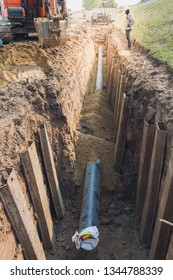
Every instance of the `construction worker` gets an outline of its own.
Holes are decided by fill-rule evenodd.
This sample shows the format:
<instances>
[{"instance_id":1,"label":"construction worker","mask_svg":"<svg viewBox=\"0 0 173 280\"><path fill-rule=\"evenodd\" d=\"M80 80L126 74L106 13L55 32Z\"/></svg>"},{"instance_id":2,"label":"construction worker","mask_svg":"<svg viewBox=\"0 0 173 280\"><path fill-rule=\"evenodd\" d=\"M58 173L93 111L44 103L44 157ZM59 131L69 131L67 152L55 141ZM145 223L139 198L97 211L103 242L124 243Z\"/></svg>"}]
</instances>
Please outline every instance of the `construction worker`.
<instances>
[{"instance_id":1,"label":"construction worker","mask_svg":"<svg viewBox=\"0 0 173 280\"><path fill-rule=\"evenodd\" d=\"M126 37L128 44L128 49L132 49L131 48L130 32L132 31L132 26L135 22L135 20L132 14L129 9L130 8L126 8L125 10L126 18L126 22L125 27Z\"/></svg>"},{"instance_id":2,"label":"construction worker","mask_svg":"<svg viewBox=\"0 0 173 280\"><path fill-rule=\"evenodd\" d=\"M92 17L91 16L92 22L92 24L97 23L97 15L95 11L94 10Z\"/></svg>"},{"instance_id":3,"label":"construction worker","mask_svg":"<svg viewBox=\"0 0 173 280\"><path fill-rule=\"evenodd\" d=\"M83 17L86 21L86 18L87 14L85 10L83 12Z\"/></svg>"}]
</instances>

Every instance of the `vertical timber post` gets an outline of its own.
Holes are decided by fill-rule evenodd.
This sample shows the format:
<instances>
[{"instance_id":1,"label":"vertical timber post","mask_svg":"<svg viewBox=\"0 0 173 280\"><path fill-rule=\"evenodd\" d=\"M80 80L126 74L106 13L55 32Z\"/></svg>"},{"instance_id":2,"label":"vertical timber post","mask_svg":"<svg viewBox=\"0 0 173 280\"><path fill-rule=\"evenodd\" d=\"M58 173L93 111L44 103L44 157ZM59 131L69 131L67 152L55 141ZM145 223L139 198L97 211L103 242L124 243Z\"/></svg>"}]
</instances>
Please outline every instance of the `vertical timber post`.
<instances>
[{"instance_id":1,"label":"vertical timber post","mask_svg":"<svg viewBox=\"0 0 173 280\"><path fill-rule=\"evenodd\" d=\"M0 195L4 205L6 211L14 230L17 237L22 246L25 255L28 259L33 260L42 260L46 259L44 251L41 243L39 238L36 226L33 221L33 218L30 211L29 211L27 202L23 193L18 179L13 168L7 180L5 185L0 189Z\"/></svg>"},{"instance_id":2,"label":"vertical timber post","mask_svg":"<svg viewBox=\"0 0 173 280\"><path fill-rule=\"evenodd\" d=\"M113 53L111 44L109 44L110 46L108 47L107 62L107 91L108 91L110 79L111 68L113 64L112 60L114 60L113 58L113 54L111 53Z\"/></svg>"},{"instance_id":3,"label":"vertical timber post","mask_svg":"<svg viewBox=\"0 0 173 280\"><path fill-rule=\"evenodd\" d=\"M117 102L116 111L114 111L115 115L114 113L114 125L115 123L114 132L114 142L117 134L117 133L119 125L120 120L120 116L122 103L123 94L122 93L122 89L123 77L124 76L120 75L119 84L117 95Z\"/></svg>"},{"instance_id":4,"label":"vertical timber post","mask_svg":"<svg viewBox=\"0 0 173 280\"><path fill-rule=\"evenodd\" d=\"M57 219L58 218L63 218L65 214L65 211L63 202L60 189L54 161L52 151L47 133L46 127L43 125L39 132L41 144L42 151L43 155L44 163L48 180L51 193L55 211Z\"/></svg>"},{"instance_id":5,"label":"vertical timber post","mask_svg":"<svg viewBox=\"0 0 173 280\"><path fill-rule=\"evenodd\" d=\"M123 96L122 107L121 106L120 121L117 136L115 146L114 161L114 165L115 169L117 172L121 172L122 165L124 152L125 145L126 139L127 128L130 114L131 109L131 105L128 97L124 94Z\"/></svg>"},{"instance_id":6,"label":"vertical timber post","mask_svg":"<svg viewBox=\"0 0 173 280\"><path fill-rule=\"evenodd\" d=\"M162 219L173 222L173 149L172 149L167 171L165 179L163 183L162 188L160 194L160 200L156 223L153 236L150 250L149 259L165 259L167 250L168 247L171 234L172 228L171 226L160 221L159 219Z\"/></svg>"},{"instance_id":7,"label":"vertical timber post","mask_svg":"<svg viewBox=\"0 0 173 280\"><path fill-rule=\"evenodd\" d=\"M116 92L117 77L117 64L115 64L113 70L113 76L112 80L113 78L112 83L112 93L110 103L113 110L114 112L114 108L115 104L114 106L115 102L116 93L115 90Z\"/></svg>"},{"instance_id":8,"label":"vertical timber post","mask_svg":"<svg viewBox=\"0 0 173 280\"><path fill-rule=\"evenodd\" d=\"M7 232L6 235L5 239L2 239L0 242L0 260L13 260L15 259L16 251L17 247L16 242L13 231L9 231L11 232ZM22 260L24 259L23 252L22 252L18 255L18 259L16 260Z\"/></svg>"},{"instance_id":9,"label":"vertical timber post","mask_svg":"<svg viewBox=\"0 0 173 280\"><path fill-rule=\"evenodd\" d=\"M106 71L106 76L107 74L106 79L106 89L108 89L108 79L109 75L110 63L110 48L109 39L107 42L107 56Z\"/></svg>"},{"instance_id":10,"label":"vertical timber post","mask_svg":"<svg viewBox=\"0 0 173 280\"><path fill-rule=\"evenodd\" d=\"M115 63L112 68L112 71L111 76L112 74L111 81L112 84L111 85L111 90L109 92L108 99L109 103L111 106L112 108L114 105L114 101L113 101L115 97L115 92L116 78L115 79L116 73L116 69L117 65Z\"/></svg>"},{"instance_id":11,"label":"vertical timber post","mask_svg":"<svg viewBox=\"0 0 173 280\"><path fill-rule=\"evenodd\" d=\"M113 74L115 65L114 60L113 58L111 65L111 68L109 77L108 88L108 99L111 105L112 94L113 84Z\"/></svg>"},{"instance_id":12,"label":"vertical timber post","mask_svg":"<svg viewBox=\"0 0 173 280\"><path fill-rule=\"evenodd\" d=\"M154 134L155 128L153 124L151 124L145 120L144 122L143 135L141 151L140 159L139 172L137 186L137 192L136 207L136 211L137 215L139 218L140 221L141 219L142 213L146 194L148 181L149 174L150 168L151 158L153 147Z\"/></svg>"},{"instance_id":13,"label":"vertical timber post","mask_svg":"<svg viewBox=\"0 0 173 280\"><path fill-rule=\"evenodd\" d=\"M166 258L166 260L173 260L173 233L170 240L170 242L167 253Z\"/></svg>"},{"instance_id":14,"label":"vertical timber post","mask_svg":"<svg viewBox=\"0 0 173 280\"><path fill-rule=\"evenodd\" d=\"M21 157L24 168L26 179L28 184L29 190L34 207L36 213L38 218L38 223L42 238L45 250L54 248L55 240L55 236L54 232L52 219L50 211L49 203L45 183L44 185L43 177L36 149L35 143L33 142L26 152L21 152Z\"/></svg>"},{"instance_id":15,"label":"vertical timber post","mask_svg":"<svg viewBox=\"0 0 173 280\"><path fill-rule=\"evenodd\" d=\"M117 68L116 82L114 96L114 112L113 125L115 129L115 120L117 112L118 100L118 91L120 79L120 70Z\"/></svg>"},{"instance_id":16,"label":"vertical timber post","mask_svg":"<svg viewBox=\"0 0 173 280\"><path fill-rule=\"evenodd\" d=\"M165 146L167 133L166 131L166 127L164 123L156 123L156 128L154 140L152 156L151 161L149 177L148 182L146 195L144 205L141 222L140 229L140 235L143 242L150 243L151 239L152 232L152 228L154 223L156 209L159 190L160 185L163 162Z\"/></svg>"}]
</instances>

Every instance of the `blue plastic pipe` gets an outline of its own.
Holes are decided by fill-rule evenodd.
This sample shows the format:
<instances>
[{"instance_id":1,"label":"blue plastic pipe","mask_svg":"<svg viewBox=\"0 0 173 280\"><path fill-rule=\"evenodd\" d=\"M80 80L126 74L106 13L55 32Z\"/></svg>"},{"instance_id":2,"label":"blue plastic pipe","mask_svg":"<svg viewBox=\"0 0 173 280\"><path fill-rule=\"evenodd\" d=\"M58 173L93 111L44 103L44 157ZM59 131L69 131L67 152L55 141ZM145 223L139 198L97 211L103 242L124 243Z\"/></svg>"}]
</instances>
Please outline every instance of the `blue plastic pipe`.
<instances>
[{"instance_id":1,"label":"blue plastic pipe","mask_svg":"<svg viewBox=\"0 0 173 280\"><path fill-rule=\"evenodd\" d=\"M98 160L94 163L88 163L86 169L84 187L82 205L81 209L79 225L79 229L80 231L85 228L91 226L96 226L98 229L99 223L99 210L100 190L100 160Z\"/></svg>"}]
</instances>

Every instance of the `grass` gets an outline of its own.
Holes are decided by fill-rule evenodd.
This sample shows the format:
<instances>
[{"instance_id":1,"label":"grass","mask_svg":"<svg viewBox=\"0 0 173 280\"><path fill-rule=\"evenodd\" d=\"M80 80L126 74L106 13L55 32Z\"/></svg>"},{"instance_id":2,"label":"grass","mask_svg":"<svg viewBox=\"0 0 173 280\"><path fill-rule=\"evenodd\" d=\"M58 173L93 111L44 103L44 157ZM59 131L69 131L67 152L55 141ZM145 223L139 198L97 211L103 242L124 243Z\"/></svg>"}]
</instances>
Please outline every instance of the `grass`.
<instances>
[{"instance_id":1,"label":"grass","mask_svg":"<svg viewBox=\"0 0 173 280\"><path fill-rule=\"evenodd\" d=\"M135 39L138 43L149 49L154 57L167 64L173 69L173 0L152 0L146 2L142 4L135 5L130 8L136 20L136 22L131 33L131 37ZM117 12L117 25L124 30L125 22L125 16L124 12Z\"/></svg>"}]
</instances>

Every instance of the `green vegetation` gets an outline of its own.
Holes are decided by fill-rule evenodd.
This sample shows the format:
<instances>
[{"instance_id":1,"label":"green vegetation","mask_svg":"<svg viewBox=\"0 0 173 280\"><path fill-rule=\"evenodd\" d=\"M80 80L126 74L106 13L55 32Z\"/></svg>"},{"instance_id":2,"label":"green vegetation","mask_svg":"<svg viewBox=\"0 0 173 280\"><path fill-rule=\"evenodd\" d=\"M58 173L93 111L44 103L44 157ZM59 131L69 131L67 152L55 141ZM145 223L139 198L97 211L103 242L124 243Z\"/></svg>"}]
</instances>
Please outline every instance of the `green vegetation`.
<instances>
[{"instance_id":1,"label":"green vegetation","mask_svg":"<svg viewBox=\"0 0 173 280\"><path fill-rule=\"evenodd\" d=\"M82 2L83 7L87 10L93 9L98 7L100 3L100 0L83 0L83 4Z\"/></svg>"},{"instance_id":2,"label":"green vegetation","mask_svg":"<svg viewBox=\"0 0 173 280\"><path fill-rule=\"evenodd\" d=\"M149 49L154 57L166 63L173 68L173 0L152 0L141 4L135 5L130 8L136 20L131 35L134 39L142 45ZM117 14L117 24L122 28L124 28L125 15L123 11Z\"/></svg>"},{"instance_id":3,"label":"green vegetation","mask_svg":"<svg viewBox=\"0 0 173 280\"><path fill-rule=\"evenodd\" d=\"M117 5L116 1L114 0L106 0L108 1L104 0L106 1L102 0L83 0L83 3L82 4L85 9L88 10L100 7L102 7L102 3L103 5L103 6L108 8L109 7L116 7Z\"/></svg>"}]
</instances>

